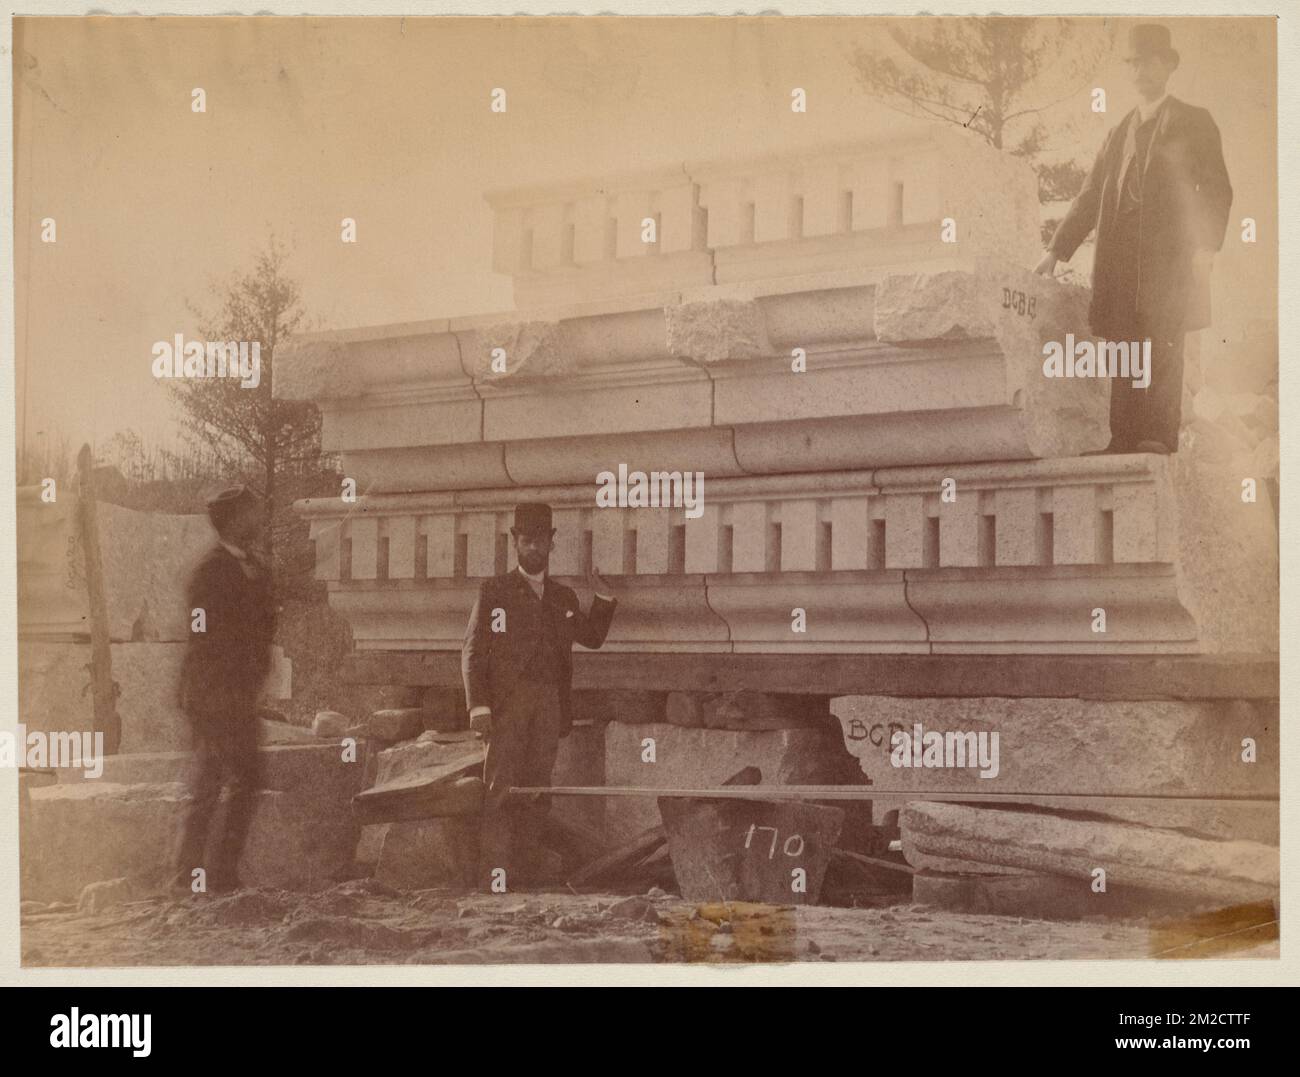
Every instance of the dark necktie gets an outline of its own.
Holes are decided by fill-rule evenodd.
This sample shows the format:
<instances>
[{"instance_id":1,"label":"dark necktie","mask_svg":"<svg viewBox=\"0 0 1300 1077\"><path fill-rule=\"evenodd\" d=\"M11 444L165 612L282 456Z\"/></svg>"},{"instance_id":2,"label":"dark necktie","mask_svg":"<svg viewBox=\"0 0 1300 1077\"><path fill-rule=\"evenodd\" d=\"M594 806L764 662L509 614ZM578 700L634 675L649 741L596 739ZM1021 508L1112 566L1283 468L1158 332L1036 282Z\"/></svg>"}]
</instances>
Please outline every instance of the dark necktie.
<instances>
[{"instance_id":1,"label":"dark necktie","mask_svg":"<svg viewBox=\"0 0 1300 1077\"><path fill-rule=\"evenodd\" d=\"M1124 186L1122 194L1122 202L1127 210L1132 211L1141 205L1142 181L1151 144L1155 131L1157 116L1154 114L1139 125L1135 134L1135 153L1124 180Z\"/></svg>"}]
</instances>

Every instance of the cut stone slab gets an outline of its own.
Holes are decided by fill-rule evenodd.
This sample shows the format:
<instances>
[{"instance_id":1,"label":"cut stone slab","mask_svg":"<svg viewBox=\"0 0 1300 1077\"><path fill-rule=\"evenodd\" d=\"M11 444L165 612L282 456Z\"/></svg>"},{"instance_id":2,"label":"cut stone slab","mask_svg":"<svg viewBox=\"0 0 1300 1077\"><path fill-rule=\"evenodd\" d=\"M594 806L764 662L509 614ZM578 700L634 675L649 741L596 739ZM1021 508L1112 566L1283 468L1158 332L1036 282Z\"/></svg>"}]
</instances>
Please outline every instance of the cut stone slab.
<instances>
[{"instance_id":1,"label":"cut stone slab","mask_svg":"<svg viewBox=\"0 0 1300 1077\"><path fill-rule=\"evenodd\" d=\"M137 511L103 501L97 502L97 524L110 634L112 641L164 642L188 640L191 615L185 600L185 589L191 569L217 541L205 515L180 515ZM72 489L61 489L55 504L42 503L38 497L22 496L18 499L19 601L21 634L29 638L64 638L89 635L83 549L78 529L77 496Z\"/></svg>"},{"instance_id":2,"label":"cut stone slab","mask_svg":"<svg viewBox=\"0 0 1300 1077\"><path fill-rule=\"evenodd\" d=\"M476 774L481 777L485 750L477 748L451 761L437 765L424 767L358 793L353 800L354 813L359 824L427 819L445 814L451 795L458 807L463 802L445 788L460 779Z\"/></svg>"},{"instance_id":3,"label":"cut stone slab","mask_svg":"<svg viewBox=\"0 0 1300 1077\"><path fill-rule=\"evenodd\" d=\"M569 879L570 886L592 886L614 881L625 871L644 866L660 854L667 855L666 844L668 834L661 823L613 849L607 850L594 859L580 866ZM755 767L745 767L722 783L728 786L758 785L761 781L761 772Z\"/></svg>"},{"instance_id":4,"label":"cut stone slab","mask_svg":"<svg viewBox=\"0 0 1300 1077\"><path fill-rule=\"evenodd\" d=\"M316 737L335 739L342 738L345 734L351 723L347 716L335 711L320 711L315 715L312 725L312 732Z\"/></svg>"},{"instance_id":5,"label":"cut stone slab","mask_svg":"<svg viewBox=\"0 0 1300 1077\"><path fill-rule=\"evenodd\" d=\"M673 692L668 694L666 716L668 723L681 726L739 730L765 730L816 727L829 719L829 696L784 695L747 691L734 691L722 693L701 693Z\"/></svg>"},{"instance_id":6,"label":"cut stone slab","mask_svg":"<svg viewBox=\"0 0 1300 1077\"><path fill-rule=\"evenodd\" d=\"M613 721L629 724L638 724L664 721L666 692L611 690L577 690L572 693L572 703L574 722L588 721L595 725L601 725Z\"/></svg>"},{"instance_id":7,"label":"cut stone slab","mask_svg":"<svg viewBox=\"0 0 1300 1077\"><path fill-rule=\"evenodd\" d=\"M717 787L745 766L756 766L762 774L762 785L801 784L835 784L843 780L847 760L838 734L832 729L791 729L748 732L691 728L662 723L631 726L613 722L605 727L605 783L612 786L628 786L654 789ZM606 841L612 844L628 841L661 822L654 799L622 797L605 800ZM647 738L654 741L655 763L642 762Z\"/></svg>"},{"instance_id":8,"label":"cut stone slab","mask_svg":"<svg viewBox=\"0 0 1300 1077\"><path fill-rule=\"evenodd\" d=\"M64 640L89 637L89 612L84 577L84 553L78 538L78 500L73 484L67 483L52 504L41 500L41 486L18 487L16 502L18 582L17 606L19 638L26 640Z\"/></svg>"},{"instance_id":9,"label":"cut stone slab","mask_svg":"<svg viewBox=\"0 0 1300 1077\"><path fill-rule=\"evenodd\" d=\"M180 782L130 785L89 782L64 783L33 791L31 807L23 816L21 875L24 899L75 901L88 884L121 878L161 879L170 873L169 859L189 797ZM359 828L346 812L323 812L321 800L276 790L258 792L250 833L238 871L247 885L292 889L317 889L331 884L352 866ZM224 810L219 810L211 833L216 834L224 824Z\"/></svg>"},{"instance_id":10,"label":"cut stone slab","mask_svg":"<svg viewBox=\"0 0 1300 1077\"><path fill-rule=\"evenodd\" d=\"M1279 639L1278 534L1268 486L1251 449L1240 446L1216 423L1197 418L1183 428L1178 453L1168 459L1178 509L1178 577L1180 597L1197 622L1203 650L1218 653L1278 653ZM1243 480L1254 477L1256 501L1243 501Z\"/></svg>"},{"instance_id":11,"label":"cut stone slab","mask_svg":"<svg viewBox=\"0 0 1300 1077\"><path fill-rule=\"evenodd\" d=\"M1194 796L1277 796L1280 787L1278 713L1276 701L1116 702L1061 698L1013 699L998 697L910 699L882 696L844 696L833 699L831 706L840 723L844 748L856 759L876 790L895 792L1020 792ZM1147 825L1194 831L1209 837L1249 839L1271 844L1277 842L1278 814L1276 803L1209 804L1107 801L1096 804L1096 812ZM924 732L998 734L998 776L981 779L979 768L894 767L891 761L891 739L897 731L912 735L918 723ZM1242 740L1255 740L1257 762L1242 762Z\"/></svg>"},{"instance_id":12,"label":"cut stone slab","mask_svg":"<svg viewBox=\"0 0 1300 1077\"><path fill-rule=\"evenodd\" d=\"M398 779L426 769L471 762L483 759L484 747L482 740L476 737L448 740L422 737L417 740L396 745L379 751L375 785L385 785Z\"/></svg>"},{"instance_id":13,"label":"cut stone slab","mask_svg":"<svg viewBox=\"0 0 1300 1077\"><path fill-rule=\"evenodd\" d=\"M424 803L430 817L437 818L477 815L481 812L485 786L482 777L475 775L465 775L448 782L437 783L429 787L425 795Z\"/></svg>"},{"instance_id":14,"label":"cut stone slab","mask_svg":"<svg viewBox=\"0 0 1300 1077\"><path fill-rule=\"evenodd\" d=\"M909 863L919 871L940 875L965 876L1006 875L1025 875L1031 873L1023 869L994 863L983 863L927 854L913 848L907 858Z\"/></svg>"},{"instance_id":15,"label":"cut stone slab","mask_svg":"<svg viewBox=\"0 0 1300 1077\"><path fill-rule=\"evenodd\" d=\"M350 799L361 787L363 767L360 762L345 762L340 746L311 743L263 745L261 749L265 788L294 793L319 803L332 802L334 809L349 812ZM194 757L188 752L170 752L111 755L104 757L102 775L93 781L103 784L144 785L187 781ZM58 779L63 782L91 782L79 770L60 770Z\"/></svg>"},{"instance_id":16,"label":"cut stone slab","mask_svg":"<svg viewBox=\"0 0 1300 1077\"><path fill-rule=\"evenodd\" d=\"M385 837L390 826L395 825L388 823L362 825L360 829L360 834L355 855L356 865L373 870L379 861Z\"/></svg>"},{"instance_id":17,"label":"cut stone slab","mask_svg":"<svg viewBox=\"0 0 1300 1077\"><path fill-rule=\"evenodd\" d=\"M381 709L371 714L366 724L368 735L377 740L393 743L417 738L425 729L425 712L420 708Z\"/></svg>"},{"instance_id":18,"label":"cut stone slab","mask_svg":"<svg viewBox=\"0 0 1300 1077\"><path fill-rule=\"evenodd\" d=\"M121 690L116 705L122 723L121 752L151 752L177 750L188 746L188 727L177 703L177 690L185 643L120 643L111 645L113 678ZM56 731L89 730L93 727L92 701L89 686L90 644L19 640L19 715L29 730Z\"/></svg>"},{"instance_id":19,"label":"cut stone slab","mask_svg":"<svg viewBox=\"0 0 1300 1077\"><path fill-rule=\"evenodd\" d=\"M843 822L842 810L809 804L729 800L694 800L683 798L659 798L658 805L664 821L673 868L683 899L690 901L744 901L783 905L816 904L824 875Z\"/></svg>"},{"instance_id":20,"label":"cut stone slab","mask_svg":"<svg viewBox=\"0 0 1300 1077\"><path fill-rule=\"evenodd\" d=\"M1229 904L1276 899L1279 885L1279 849L1258 843L1242 841L1212 841L1130 823L1082 821L1041 812L1009 811L952 804L923 802L908 805L900 814L903 854L910 860L917 853L1007 866L1091 882L1096 868L1104 869L1108 887L1119 886L1194 895L1201 900Z\"/></svg>"},{"instance_id":21,"label":"cut stone slab","mask_svg":"<svg viewBox=\"0 0 1300 1077\"><path fill-rule=\"evenodd\" d=\"M376 880L397 890L416 890L447 886L473 886L477 854L478 830L477 820L461 819L438 819L391 823L386 828L375 874Z\"/></svg>"},{"instance_id":22,"label":"cut stone slab","mask_svg":"<svg viewBox=\"0 0 1300 1077\"><path fill-rule=\"evenodd\" d=\"M552 779L553 785L597 786L605 784L605 723L598 725L575 724L566 737L560 739ZM561 821L600 835L604 833L605 803L603 798L589 797L553 797L550 802L550 814Z\"/></svg>"},{"instance_id":23,"label":"cut stone slab","mask_svg":"<svg viewBox=\"0 0 1300 1077\"><path fill-rule=\"evenodd\" d=\"M354 691L358 709L363 713L369 714L385 709L406 709L419 708L426 692L420 688L401 685L360 685Z\"/></svg>"}]
</instances>

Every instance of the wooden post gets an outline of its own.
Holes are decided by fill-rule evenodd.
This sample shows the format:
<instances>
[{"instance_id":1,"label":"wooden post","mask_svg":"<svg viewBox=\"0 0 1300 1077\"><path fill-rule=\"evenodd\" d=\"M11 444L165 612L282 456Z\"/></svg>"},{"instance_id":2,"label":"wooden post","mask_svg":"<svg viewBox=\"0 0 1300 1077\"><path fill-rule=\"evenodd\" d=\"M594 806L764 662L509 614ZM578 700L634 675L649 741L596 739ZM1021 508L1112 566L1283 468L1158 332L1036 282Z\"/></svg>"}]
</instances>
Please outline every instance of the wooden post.
<instances>
[{"instance_id":1,"label":"wooden post","mask_svg":"<svg viewBox=\"0 0 1300 1077\"><path fill-rule=\"evenodd\" d=\"M77 458L78 480L78 522L85 555L85 568L91 632L91 683L93 706L93 731L103 733L105 754L115 754L119 751L121 735L120 718L116 710L117 687L112 676L112 660L108 614L97 528L97 515L92 476L91 450L88 444L83 444Z\"/></svg>"}]
</instances>

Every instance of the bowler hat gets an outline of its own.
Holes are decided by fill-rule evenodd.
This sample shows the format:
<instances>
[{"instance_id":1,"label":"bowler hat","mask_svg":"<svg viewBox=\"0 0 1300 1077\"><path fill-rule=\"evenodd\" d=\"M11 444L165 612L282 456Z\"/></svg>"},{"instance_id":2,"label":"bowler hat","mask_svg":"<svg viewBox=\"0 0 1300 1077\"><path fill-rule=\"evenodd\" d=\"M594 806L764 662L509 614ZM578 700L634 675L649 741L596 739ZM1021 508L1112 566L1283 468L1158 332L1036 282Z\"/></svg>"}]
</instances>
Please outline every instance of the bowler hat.
<instances>
[{"instance_id":1,"label":"bowler hat","mask_svg":"<svg viewBox=\"0 0 1300 1077\"><path fill-rule=\"evenodd\" d=\"M514 521L511 530L515 533L533 533L542 532L549 535L552 529L552 511L550 505L540 502L527 502L517 504L514 511Z\"/></svg>"},{"instance_id":2,"label":"bowler hat","mask_svg":"<svg viewBox=\"0 0 1300 1077\"><path fill-rule=\"evenodd\" d=\"M1170 30L1161 24L1139 24L1130 28L1126 60L1135 59L1150 55L1162 55L1176 66L1180 59L1179 54L1172 47Z\"/></svg>"}]
</instances>

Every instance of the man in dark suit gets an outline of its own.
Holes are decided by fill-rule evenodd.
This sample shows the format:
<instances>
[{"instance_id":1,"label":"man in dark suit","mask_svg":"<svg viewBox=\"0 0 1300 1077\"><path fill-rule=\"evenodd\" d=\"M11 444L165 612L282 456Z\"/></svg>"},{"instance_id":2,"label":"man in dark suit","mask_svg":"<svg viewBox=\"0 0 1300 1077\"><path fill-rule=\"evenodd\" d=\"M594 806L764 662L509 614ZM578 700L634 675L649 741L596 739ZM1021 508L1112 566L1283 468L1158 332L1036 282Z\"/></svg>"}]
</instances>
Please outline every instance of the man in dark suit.
<instances>
[{"instance_id":1,"label":"man in dark suit","mask_svg":"<svg viewBox=\"0 0 1300 1077\"><path fill-rule=\"evenodd\" d=\"M275 621L268 569L254 552L264 525L263 504L246 486L233 486L208 501L208 516L218 535L218 543L195 567L186 590L192 629L181 671L180 704L190 723L194 750L191 795L174 855L174 887L191 890L194 868L205 868L207 892L220 892L239 888L237 867L250 825L256 794L262 783L257 700L270 667ZM224 829L211 864L205 861L205 846L225 777L231 788Z\"/></svg>"},{"instance_id":2,"label":"man in dark suit","mask_svg":"<svg viewBox=\"0 0 1300 1077\"><path fill-rule=\"evenodd\" d=\"M1232 196L1218 129L1209 113L1166 94L1166 84L1179 62L1166 27L1144 23L1131 28L1126 58L1141 102L1107 136L1085 182L1036 269L1049 276L1059 260L1068 260L1094 227L1097 234L1090 322L1095 335L1112 341L1151 341L1151 379L1148 388L1136 388L1128 378L1112 378L1109 452L1177 452L1180 425L1184 334L1210 325L1209 276L1214 253L1222 247Z\"/></svg>"},{"instance_id":3,"label":"man in dark suit","mask_svg":"<svg viewBox=\"0 0 1300 1077\"><path fill-rule=\"evenodd\" d=\"M506 869L507 888L537 872L541 830L548 804L507 797L511 786L549 786L560 740L571 730L571 649L574 642L595 650L603 645L617 604L606 584L592 571L587 582L596 593L589 613L584 614L574 591L550 578L547 571L554 533L550 506L539 502L517 505L511 534L518 564L517 570L483 581L468 624L462 655L462 671L472 728L486 735L485 792L480 833L479 882L490 890L495 869Z\"/></svg>"}]
</instances>

